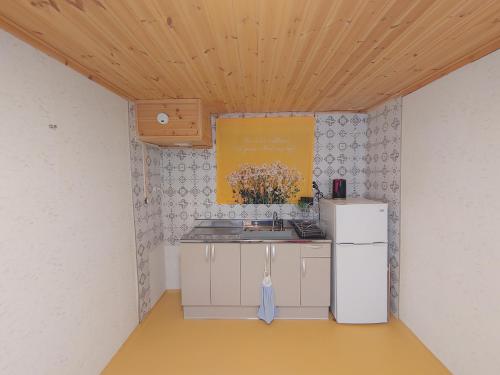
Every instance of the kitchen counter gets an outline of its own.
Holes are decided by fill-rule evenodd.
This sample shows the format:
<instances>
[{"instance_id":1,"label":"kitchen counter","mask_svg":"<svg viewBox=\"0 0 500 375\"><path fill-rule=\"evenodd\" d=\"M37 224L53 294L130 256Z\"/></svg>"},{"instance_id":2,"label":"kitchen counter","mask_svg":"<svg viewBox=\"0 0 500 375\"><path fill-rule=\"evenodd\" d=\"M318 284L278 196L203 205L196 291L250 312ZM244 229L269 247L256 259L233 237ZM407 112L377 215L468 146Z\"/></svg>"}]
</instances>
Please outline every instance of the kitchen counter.
<instances>
[{"instance_id":1,"label":"kitchen counter","mask_svg":"<svg viewBox=\"0 0 500 375\"><path fill-rule=\"evenodd\" d=\"M275 319L328 319L330 299L331 249L331 241L323 239L313 240L299 238L290 221L270 220L197 220L193 229L182 237L180 247L181 263L182 305L185 319L256 319L258 309L261 303L261 291L263 278L269 275L272 279L275 298L274 303L278 307Z\"/></svg>"},{"instance_id":2,"label":"kitchen counter","mask_svg":"<svg viewBox=\"0 0 500 375\"><path fill-rule=\"evenodd\" d=\"M330 243L332 240L324 239L302 239L297 234L289 221L284 220L283 230L277 230L273 231L258 229L263 227L255 223L271 222L270 221L248 220L227 220L221 219L219 220L196 220L193 229L182 237L180 241L184 243L263 243L326 243Z\"/></svg>"}]
</instances>

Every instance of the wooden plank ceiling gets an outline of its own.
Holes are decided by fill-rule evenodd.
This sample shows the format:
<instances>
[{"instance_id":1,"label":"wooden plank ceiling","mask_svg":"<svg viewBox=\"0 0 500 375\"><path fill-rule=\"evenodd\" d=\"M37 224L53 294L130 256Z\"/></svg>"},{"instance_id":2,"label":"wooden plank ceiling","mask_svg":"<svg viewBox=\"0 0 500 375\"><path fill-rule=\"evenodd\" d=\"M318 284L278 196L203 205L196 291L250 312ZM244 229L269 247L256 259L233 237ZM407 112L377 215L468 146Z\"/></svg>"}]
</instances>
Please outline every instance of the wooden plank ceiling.
<instances>
[{"instance_id":1,"label":"wooden plank ceiling","mask_svg":"<svg viewBox=\"0 0 500 375\"><path fill-rule=\"evenodd\" d=\"M393 96L408 93L454 69L500 48L500 1L494 0L177 0L0 0L0 26L119 94L130 99L201 98L221 112L310 111L344 110L363 111Z\"/></svg>"}]
</instances>

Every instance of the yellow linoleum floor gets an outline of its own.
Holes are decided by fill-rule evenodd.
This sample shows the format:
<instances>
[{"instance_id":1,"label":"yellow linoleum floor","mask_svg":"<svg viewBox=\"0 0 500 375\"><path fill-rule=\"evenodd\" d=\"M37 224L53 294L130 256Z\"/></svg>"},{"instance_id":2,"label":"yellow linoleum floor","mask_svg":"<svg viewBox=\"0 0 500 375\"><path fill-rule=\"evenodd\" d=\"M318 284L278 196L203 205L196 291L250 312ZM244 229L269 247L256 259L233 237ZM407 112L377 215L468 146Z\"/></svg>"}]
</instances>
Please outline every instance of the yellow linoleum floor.
<instances>
[{"instance_id":1,"label":"yellow linoleum floor","mask_svg":"<svg viewBox=\"0 0 500 375\"><path fill-rule=\"evenodd\" d=\"M166 292L142 324L138 326L104 370L104 375L157 374L218 374L260 374L371 374L393 374L418 375L450 374L447 370L400 321L393 319L389 324L377 325L339 325L332 321L290 321L278 320L269 325L256 320L183 320L179 292Z\"/></svg>"}]
</instances>

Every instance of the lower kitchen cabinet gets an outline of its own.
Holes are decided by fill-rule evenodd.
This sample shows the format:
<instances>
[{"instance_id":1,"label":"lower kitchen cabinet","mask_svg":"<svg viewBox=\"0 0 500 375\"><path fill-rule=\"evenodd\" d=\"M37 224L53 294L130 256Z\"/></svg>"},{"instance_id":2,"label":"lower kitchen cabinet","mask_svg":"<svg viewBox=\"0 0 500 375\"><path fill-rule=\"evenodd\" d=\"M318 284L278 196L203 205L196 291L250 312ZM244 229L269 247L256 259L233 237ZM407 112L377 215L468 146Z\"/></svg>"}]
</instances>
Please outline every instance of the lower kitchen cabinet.
<instances>
[{"instance_id":1,"label":"lower kitchen cabinet","mask_svg":"<svg viewBox=\"0 0 500 375\"><path fill-rule=\"evenodd\" d=\"M181 284L182 302L185 319L203 319L210 318L223 319L256 318L258 306L261 302L261 288L263 279L266 273L270 274L275 296L275 304L278 308L278 319L327 319L330 302L330 243L268 243L264 242L244 243L186 243L181 243Z\"/></svg>"},{"instance_id":2,"label":"lower kitchen cabinet","mask_svg":"<svg viewBox=\"0 0 500 375\"><path fill-rule=\"evenodd\" d=\"M240 305L240 245L235 243L216 243L212 244L192 243L181 243L181 285L182 305L189 306L203 306L218 305L223 306Z\"/></svg>"},{"instance_id":3,"label":"lower kitchen cabinet","mask_svg":"<svg viewBox=\"0 0 500 375\"><path fill-rule=\"evenodd\" d=\"M234 306L240 305L240 244L230 243L218 244L211 244L211 277L210 281L211 295L211 305Z\"/></svg>"},{"instance_id":4,"label":"lower kitchen cabinet","mask_svg":"<svg viewBox=\"0 0 500 375\"><path fill-rule=\"evenodd\" d=\"M260 305L260 294L262 282L266 272L270 267L268 254L270 250L268 244L262 243L255 244L241 244L241 304L244 306L256 306Z\"/></svg>"},{"instance_id":5,"label":"lower kitchen cabinet","mask_svg":"<svg viewBox=\"0 0 500 375\"><path fill-rule=\"evenodd\" d=\"M210 277L210 245L199 243L183 243L180 245L181 249L181 291L182 305L211 305L210 290L211 286Z\"/></svg>"},{"instance_id":6,"label":"lower kitchen cabinet","mask_svg":"<svg viewBox=\"0 0 500 375\"><path fill-rule=\"evenodd\" d=\"M278 243L276 244L271 244L271 277L275 293L275 302L276 306L300 306L300 258L300 244Z\"/></svg>"},{"instance_id":7,"label":"lower kitchen cabinet","mask_svg":"<svg viewBox=\"0 0 500 375\"><path fill-rule=\"evenodd\" d=\"M241 304L247 306L256 306L260 305L260 292L263 279L266 271L270 274L275 294L275 306L300 306L300 245L294 244L278 243L280 244L258 243L256 244L241 244Z\"/></svg>"},{"instance_id":8,"label":"lower kitchen cabinet","mask_svg":"<svg viewBox=\"0 0 500 375\"><path fill-rule=\"evenodd\" d=\"M301 306L329 306L330 302L330 258L301 258Z\"/></svg>"}]
</instances>

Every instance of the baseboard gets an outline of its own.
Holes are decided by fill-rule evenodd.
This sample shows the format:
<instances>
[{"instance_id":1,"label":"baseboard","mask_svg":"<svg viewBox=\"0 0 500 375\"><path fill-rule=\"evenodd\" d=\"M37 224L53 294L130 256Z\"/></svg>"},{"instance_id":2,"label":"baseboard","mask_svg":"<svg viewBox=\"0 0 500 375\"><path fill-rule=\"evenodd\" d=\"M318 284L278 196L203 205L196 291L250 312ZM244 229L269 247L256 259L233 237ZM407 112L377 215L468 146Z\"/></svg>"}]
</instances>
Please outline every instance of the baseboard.
<instances>
[{"instance_id":1,"label":"baseboard","mask_svg":"<svg viewBox=\"0 0 500 375\"><path fill-rule=\"evenodd\" d=\"M257 319L257 314L258 306L183 306L184 318L187 319ZM329 320L329 312L328 307L277 307L277 314L275 319L308 320Z\"/></svg>"}]
</instances>

